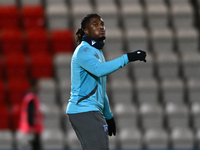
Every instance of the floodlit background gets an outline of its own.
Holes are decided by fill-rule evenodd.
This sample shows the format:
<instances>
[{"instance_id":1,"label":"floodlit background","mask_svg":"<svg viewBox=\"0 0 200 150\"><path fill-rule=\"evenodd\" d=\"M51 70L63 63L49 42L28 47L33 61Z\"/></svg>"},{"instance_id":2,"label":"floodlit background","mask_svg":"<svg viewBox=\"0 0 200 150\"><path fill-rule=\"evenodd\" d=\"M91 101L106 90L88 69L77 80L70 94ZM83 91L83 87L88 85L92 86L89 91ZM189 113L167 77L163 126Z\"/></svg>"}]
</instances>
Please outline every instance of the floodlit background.
<instances>
[{"instance_id":1,"label":"floodlit background","mask_svg":"<svg viewBox=\"0 0 200 150\"><path fill-rule=\"evenodd\" d=\"M103 18L106 28L106 43L103 51L107 60L110 60L137 49L141 49L147 51L147 63L141 62L135 62L128 65L114 73L108 75L107 90L113 112L115 116L117 127L117 137L110 137L110 148L115 149L140 149L144 148L155 149L165 149L170 148L185 149L200 148L200 35L200 20L199 16L200 4L200 0L0 0L0 120L0 149L12 149L16 147L16 139L15 132L18 128L19 110L19 105L22 99L24 92L29 88L28 79L33 77L38 79L41 87L39 95L42 103L42 108L45 118L45 129L42 135L42 143L44 149L81 149L80 145L74 132L67 119L65 112L67 103L70 96L70 62L73 51L76 45L74 38L74 33L80 25L81 20L87 13L97 13Z\"/></svg>"}]
</instances>

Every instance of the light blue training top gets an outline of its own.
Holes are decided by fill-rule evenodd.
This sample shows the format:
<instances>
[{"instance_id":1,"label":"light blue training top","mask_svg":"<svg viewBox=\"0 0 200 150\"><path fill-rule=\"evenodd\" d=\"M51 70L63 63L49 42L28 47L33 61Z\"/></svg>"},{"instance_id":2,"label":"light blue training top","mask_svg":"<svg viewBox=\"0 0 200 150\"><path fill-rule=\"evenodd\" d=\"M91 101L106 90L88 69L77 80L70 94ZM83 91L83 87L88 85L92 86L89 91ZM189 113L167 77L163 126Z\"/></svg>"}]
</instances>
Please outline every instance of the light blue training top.
<instances>
[{"instance_id":1,"label":"light blue training top","mask_svg":"<svg viewBox=\"0 0 200 150\"><path fill-rule=\"evenodd\" d=\"M102 112L105 118L106 119L110 119L114 116L113 115L110 108L108 98L106 92L106 76L111 73L121 68L126 65L129 61L127 55L128 54L125 54L120 57L110 61L107 61L106 63L102 50L97 49L86 42L82 41L80 45L76 48L72 57L71 64L71 95L67 108L66 113L69 114L73 114L86 112L91 111L98 111ZM98 87L95 93L87 99L84 100L77 104L78 100L87 95L94 89L97 84Z\"/></svg>"}]
</instances>

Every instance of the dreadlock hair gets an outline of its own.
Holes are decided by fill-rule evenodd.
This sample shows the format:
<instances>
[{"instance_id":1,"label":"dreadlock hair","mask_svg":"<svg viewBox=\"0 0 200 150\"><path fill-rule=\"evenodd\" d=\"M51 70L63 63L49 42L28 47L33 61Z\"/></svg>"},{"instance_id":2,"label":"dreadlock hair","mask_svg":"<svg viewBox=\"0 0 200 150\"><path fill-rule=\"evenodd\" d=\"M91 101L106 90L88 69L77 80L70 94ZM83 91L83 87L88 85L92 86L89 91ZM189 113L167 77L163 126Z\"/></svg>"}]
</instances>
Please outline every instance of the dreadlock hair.
<instances>
[{"instance_id":1,"label":"dreadlock hair","mask_svg":"<svg viewBox=\"0 0 200 150\"><path fill-rule=\"evenodd\" d=\"M89 23L90 19L94 17L101 17L99 15L94 13L95 14L89 14L84 17L81 21L81 27L77 29L79 30L76 31L76 40L79 45L82 41L83 34L84 35L85 35L84 31L86 28L87 23Z\"/></svg>"}]
</instances>

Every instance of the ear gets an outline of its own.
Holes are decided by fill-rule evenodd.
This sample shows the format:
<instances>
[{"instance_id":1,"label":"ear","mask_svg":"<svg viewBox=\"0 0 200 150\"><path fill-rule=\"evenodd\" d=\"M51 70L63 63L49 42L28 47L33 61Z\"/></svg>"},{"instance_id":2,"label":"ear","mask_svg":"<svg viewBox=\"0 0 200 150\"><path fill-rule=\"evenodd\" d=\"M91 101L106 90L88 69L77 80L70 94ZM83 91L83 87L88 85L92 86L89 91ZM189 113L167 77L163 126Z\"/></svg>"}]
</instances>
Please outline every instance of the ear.
<instances>
[{"instance_id":1,"label":"ear","mask_svg":"<svg viewBox=\"0 0 200 150\"><path fill-rule=\"evenodd\" d=\"M89 35L89 32L87 28L84 30L84 33L87 35Z\"/></svg>"}]
</instances>

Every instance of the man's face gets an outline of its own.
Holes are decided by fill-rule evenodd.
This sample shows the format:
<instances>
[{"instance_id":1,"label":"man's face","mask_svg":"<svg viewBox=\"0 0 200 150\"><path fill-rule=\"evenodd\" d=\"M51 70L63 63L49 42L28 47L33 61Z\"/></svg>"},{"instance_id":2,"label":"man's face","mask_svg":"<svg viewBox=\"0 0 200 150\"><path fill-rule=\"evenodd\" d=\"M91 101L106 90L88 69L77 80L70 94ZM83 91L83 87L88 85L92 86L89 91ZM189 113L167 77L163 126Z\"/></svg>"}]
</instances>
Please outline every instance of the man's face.
<instances>
[{"instance_id":1,"label":"man's face","mask_svg":"<svg viewBox=\"0 0 200 150\"><path fill-rule=\"evenodd\" d=\"M105 28L103 19L99 17L93 17L93 19L92 17L87 25L86 24L86 29L84 30L85 34L91 37L98 39L105 38Z\"/></svg>"}]
</instances>

